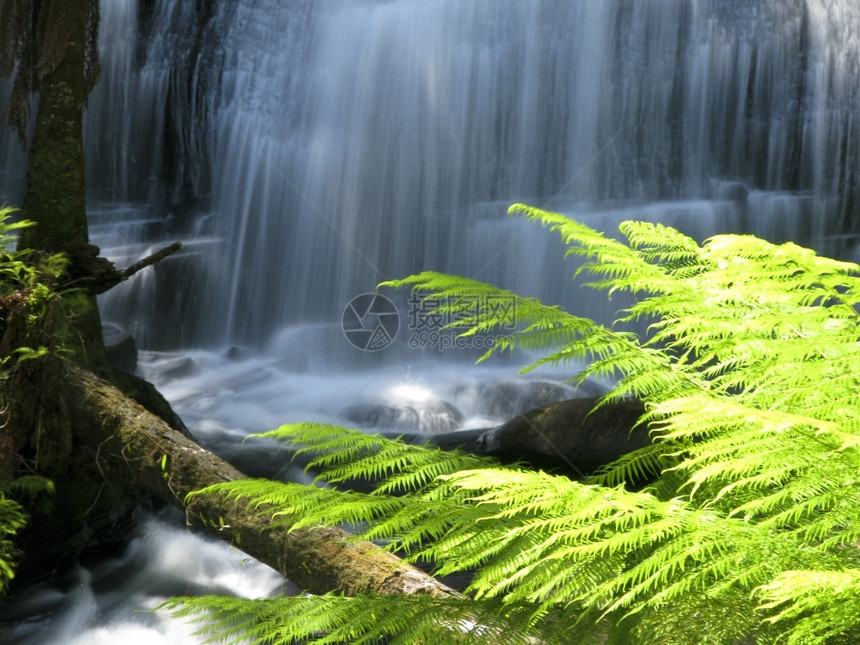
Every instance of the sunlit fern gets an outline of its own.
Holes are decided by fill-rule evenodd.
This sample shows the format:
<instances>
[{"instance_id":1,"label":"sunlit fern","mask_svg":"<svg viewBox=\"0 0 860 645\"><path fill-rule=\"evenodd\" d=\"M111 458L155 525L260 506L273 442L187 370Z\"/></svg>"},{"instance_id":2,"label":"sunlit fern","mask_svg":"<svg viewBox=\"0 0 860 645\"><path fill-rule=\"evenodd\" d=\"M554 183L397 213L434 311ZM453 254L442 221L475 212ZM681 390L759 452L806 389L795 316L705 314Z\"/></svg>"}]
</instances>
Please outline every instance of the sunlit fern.
<instances>
[{"instance_id":1,"label":"sunlit fern","mask_svg":"<svg viewBox=\"0 0 860 645\"><path fill-rule=\"evenodd\" d=\"M166 605L178 616L193 616L201 635L210 636L214 642L232 641L280 644L302 642L336 645L390 644L403 645L457 643L479 645L490 643L541 643L541 637L585 645L596 645L606 642L606 630L589 628L574 622L546 622L553 631L543 634L528 627L533 609L529 604L503 603L491 600L481 601L405 596L392 603L392 597L378 596L348 597L332 595L251 600L219 596L199 598L173 598Z\"/></svg>"},{"instance_id":2,"label":"sunlit fern","mask_svg":"<svg viewBox=\"0 0 860 645\"><path fill-rule=\"evenodd\" d=\"M619 322L644 321L646 332L619 331L470 279L427 272L385 285L411 288L431 300L462 334L503 334L486 356L516 348L546 352L530 369L546 363L588 366L573 378L612 377L618 384L605 401L632 395L644 400L655 444L625 456L584 481L497 464L476 457L413 446L344 429L306 425L286 427L271 436L314 455L311 466L320 470L319 484L364 480L376 485L371 494L253 480L220 486L196 494L227 494L252 509L272 503L289 524L347 523L411 560L431 561L440 575L466 571L474 574L460 606L464 615L478 615L483 603L497 603L511 642L527 642L530 634L546 642L571 642L558 625L588 628L608 642L681 643L775 642L782 634L792 643L853 642L860 640L860 550L860 408L856 396L860 371L860 266L820 257L794 244L773 245L750 236L720 235L700 244L674 230L654 223L624 222L619 229L627 242L617 241L563 216L516 204L511 210L555 229L595 288L631 294L634 303L618 315ZM411 635L418 642L455 642L444 612ZM386 607L403 618L421 604L433 615L432 599L390 598ZM357 643L398 636L398 624L382 632L347 621ZM265 630L248 632L259 642L301 642L317 636L286 630L270 641ZM514 301L518 327L511 331L509 314L488 306L494 297ZM207 614L219 601L182 599L183 612ZM635 492L623 487L646 471L653 483ZM347 606L373 612L377 598L353 598ZM319 626L320 638L333 638L340 625ZM306 598L277 600L298 613ZM346 600L326 597L312 602L338 604Z\"/></svg>"}]
</instances>

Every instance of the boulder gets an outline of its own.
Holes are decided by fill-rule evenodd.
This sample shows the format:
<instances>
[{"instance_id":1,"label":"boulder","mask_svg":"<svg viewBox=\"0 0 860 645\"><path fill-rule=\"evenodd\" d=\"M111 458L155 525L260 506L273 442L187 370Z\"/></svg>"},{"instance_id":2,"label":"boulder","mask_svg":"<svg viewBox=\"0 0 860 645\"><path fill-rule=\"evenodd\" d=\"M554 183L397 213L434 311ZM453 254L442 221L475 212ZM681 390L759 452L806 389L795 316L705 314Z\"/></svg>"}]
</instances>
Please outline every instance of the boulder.
<instances>
[{"instance_id":1,"label":"boulder","mask_svg":"<svg viewBox=\"0 0 860 645\"><path fill-rule=\"evenodd\" d=\"M456 429L462 421L462 415L456 408L447 402L435 399L424 401L405 401L401 403L374 402L352 406L345 413L346 418L362 428L384 430L397 429L406 432L415 432L431 434L446 433Z\"/></svg>"},{"instance_id":2,"label":"boulder","mask_svg":"<svg viewBox=\"0 0 860 645\"><path fill-rule=\"evenodd\" d=\"M585 383L578 388L567 384L550 381L537 380L535 381L505 381L494 383L483 383L478 386L477 394L483 402L484 413L488 416L494 418L508 419L541 406L577 397L590 396L600 396L605 390L590 382Z\"/></svg>"},{"instance_id":3,"label":"boulder","mask_svg":"<svg viewBox=\"0 0 860 645\"><path fill-rule=\"evenodd\" d=\"M649 445L651 441L647 428L636 423L644 412L644 406L640 401L632 399L608 403L595 410L598 398L571 399L549 404L518 415L499 427L485 431L477 440L477 453L497 457L504 461L524 460L535 466L543 468L557 468L574 476L586 475L636 449Z\"/></svg>"},{"instance_id":4,"label":"boulder","mask_svg":"<svg viewBox=\"0 0 860 645\"><path fill-rule=\"evenodd\" d=\"M180 357L158 365L153 371L151 378L157 381L169 381L192 377L200 373L200 368L196 362L191 357Z\"/></svg>"},{"instance_id":5,"label":"boulder","mask_svg":"<svg viewBox=\"0 0 860 645\"><path fill-rule=\"evenodd\" d=\"M103 336L107 360L110 365L125 372L132 373L136 372L138 361L138 353L134 338L117 327L113 325L104 325L103 330Z\"/></svg>"}]
</instances>

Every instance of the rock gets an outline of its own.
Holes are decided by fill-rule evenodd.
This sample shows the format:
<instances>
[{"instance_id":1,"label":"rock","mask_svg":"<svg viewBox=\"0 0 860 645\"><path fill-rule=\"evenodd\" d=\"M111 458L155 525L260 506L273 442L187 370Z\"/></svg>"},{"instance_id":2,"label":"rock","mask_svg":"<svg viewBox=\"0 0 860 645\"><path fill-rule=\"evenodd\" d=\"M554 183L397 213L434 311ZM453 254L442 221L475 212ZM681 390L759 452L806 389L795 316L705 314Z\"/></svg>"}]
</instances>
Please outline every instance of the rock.
<instances>
[{"instance_id":1,"label":"rock","mask_svg":"<svg viewBox=\"0 0 860 645\"><path fill-rule=\"evenodd\" d=\"M649 445L651 441L647 428L635 425L644 411L643 403L633 399L609 403L594 411L598 397L566 400L546 405L517 416L501 426L484 432L477 440L478 453L497 457L505 462L523 459L537 467L558 468L575 476L586 475L636 449Z\"/></svg>"},{"instance_id":2,"label":"rock","mask_svg":"<svg viewBox=\"0 0 860 645\"><path fill-rule=\"evenodd\" d=\"M721 182L717 187L715 192L718 199L729 200L741 204L746 204L749 197L750 190L746 185L740 182Z\"/></svg>"},{"instance_id":3,"label":"rock","mask_svg":"<svg viewBox=\"0 0 860 645\"><path fill-rule=\"evenodd\" d=\"M154 371L153 379L157 381L167 381L191 377L199 373L200 369L196 362L191 357L181 357L158 366Z\"/></svg>"},{"instance_id":4,"label":"rock","mask_svg":"<svg viewBox=\"0 0 860 645\"><path fill-rule=\"evenodd\" d=\"M116 368L129 373L133 373L137 370L138 354L135 342L133 336L127 335L118 342L111 345L105 345L106 356L109 364Z\"/></svg>"},{"instance_id":5,"label":"rock","mask_svg":"<svg viewBox=\"0 0 860 645\"><path fill-rule=\"evenodd\" d=\"M462 420L462 415L456 408L446 402L435 399L421 402L413 401L395 404L379 402L355 405L346 410L345 415L349 420L363 428L371 428L383 430L396 429L405 432L418 432L431 434L449 432L458 427Z\"/></svg>"},{"instance_id":6,"label":"rock","mask_svg":"<svg viewBox=\"0 0 860 645\"><path fill-rule=\"evenodd\" d=\"M397 438L408 444L417 445L429 444L445 450L458 450L472 454L481 454L478 443L481 436L490 429L484 428L479 429L459 430L448 432L430 434L418 432L406 433L399 433L390 431L381 433L382 435L392 439Z\"/></svg>"},{"instance_id":7,"label":"rock","mask_svg":"<svg viewBox=\"0 0 860 645\"><path fill-rule=\"evenodd\" d=\"M578 388L562 383L547 381L504 381L499 383L485 383L480 385L477 394L483 401L484 413L490 417L507 419L544 405L577 397L602 395L604 390L588 381Z\"/></svg>"},{"instance_id":8,"label":"rock","mask_svg":"<svg viewBox=\"0 0 860 645\"><path fill-rule=\"evenodd\" d=\"M236 362L244 360L250 357L251 353L247 349L236 346L230 346L226 351L224 355L227 360Z\"/></svg>"},{"instance_id":9,"label":"rock","mask_svg":"<svg viewBox=\"0 0 860 645\"><path fill-rule=\"evenodd\" d=\"M110 365L125 372L132 373L136 372L138 361L138 353L135 342L133 337L114 324L105 324L102 328L102 332L107 360Z\"/></svg>"},{"instance_id":10,"label":"rock","mask_svg":"<svg viewBox=\"0 0 860 645\"><path fill-rule=\"evenodd\" d=\"M524 461L535 467L549 469L578 478L593 472L627 453L650 444L650 436L645 427L635 425L644 411L642 403L633 399L609 403L592 413L599 397L566 400L546 405L517 416L497 428L461 430L433 434L419 431L403 433L390 431L381 433L390 438L399 437L407 443L420 445L427 443L447 450L458 449L469 453L494 457L505 463Z\"/></svg>"}]
</instances>

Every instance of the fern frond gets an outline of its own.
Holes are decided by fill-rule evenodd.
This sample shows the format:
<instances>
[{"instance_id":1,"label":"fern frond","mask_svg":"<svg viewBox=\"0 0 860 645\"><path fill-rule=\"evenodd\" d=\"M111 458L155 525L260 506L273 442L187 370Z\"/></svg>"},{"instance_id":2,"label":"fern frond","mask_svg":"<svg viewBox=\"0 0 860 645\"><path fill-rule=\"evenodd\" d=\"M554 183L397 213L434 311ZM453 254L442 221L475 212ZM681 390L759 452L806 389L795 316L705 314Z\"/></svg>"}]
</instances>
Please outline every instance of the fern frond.
<instances>
[{"instance_id":1,"label":"fern frond","mask_svg":"<svg viewBox=\"0 0 860 645\"><path fill-rule=\"evenodd\" d=\"M784 641L791 645L828 642L835 637L839 637L841 642L856 642L860 637L860 569L847 569L842 571L807 571L791 570L782 572L771 582L758 588L756 592L762 602L759 609L771 614L765 620L778 625L787 624L787 628L783 635Z\"/></svg>"},{"instance_id":2,"label":"fern frond","mask_svg":"<svg viewBox=\"0 0 860 645\"><path fill-rule=\"evenodd\" d=\"M320 473L315 487L253 482L231 484L200 494L225 494L286 524L348 523L411 560L429 562L438 574L472 573L467 597L443 615L445 626L485 624L480 611L510 618L518 629L559 636L567 625L588 625L599 615L638 642L772 642L783 627L790 642L852 642L860 624L857 604L860 531L860 313L860 266L831 260L792 244L773 245L749 236L718 235L700 244L665 225L623 222L618 241L561 215L515 204L511 209L556 231L592 286L633 299L616 323L638 323L639 332L620 331L475 280L429 272L380 285L410 288L432 303L460 334L500 334L493 351L538 351L544 355L525 370L548 364L574 364L580 371L570 379L608 378L617 383L602 403L633 395L643 400L654 443L608 465L584 482L498 465L494 461L317 424L290 425L261 436L288 443ZM429 605L416 613L390 598L391 622L367 599L343 607L365 607L382 631L349 610L330 620L323 607L340 607L341 599L327 597L309 601L307 629L300 638L401 638L427 638L440 619ZM371 493L340 491L320 485L371 482ZM646 478L654 480L638 492L623 487ZM280 633L274 621L259 635ZM222 628L235 625L226 611ZM501 298L511 306L493 306Z\"/></svg>"},{"instance_id":3,"label":"fern frond","mask_svg":"<svg viewBox=\"0 0 860 645\"><path fill-rule=\"evenodd\" d=\"M631 482L642 482L654 479L678 463L674 453L674 449L665 442L655 442L648 446L633 451L602 467L585 479L589 483L612 488Z\"/></svg>"},{"instance_id":4,"label":"fern frond","mask_svg":"<svg viewBox=\"0 0 860 645\"><path fill-rule=\"evenodd\" d=\"M358 536L373 540L384 540L389 549L408 555L413 560L432 557L425 547L429 541L453 540L452 535L460 531L458 539L464 539L490 515L491 509L465 504L468 494L447 484L443 475L467 468L498 467L495 460L431 447L410 445L399 441L344 428L304 424L296 424L254 436L278 439L306 454L316 454L308 466L322 469L317 483L372 479L378 484L372 493L341 491L332 488L250 479L213 485L188 495L188 501L199 495L219 495L244 506L249 512L263 514L275 524L294 529L321 524L367 525L364 531L357 530ZM322 438L321 445L307 445L316 435ZM467 570L472 563L461 566L458 570Z\"/></svg>"},{"instance_id":5,"label":"fern frond","mask_svg":"<svg viewBox=\"0 0 860 645\"><path fill-rule=\"evenodd\" d=\"M581 484L543 473L481 471L460 472L445 478L455 486L471 492L471 502L494 509L494 514L484 519L477 535L499 556L483 565L469 588L478 597L492 597L536 603L541 610L580 602L584 608L640 611L650 606L659 607L689 593L701 593L718 582L729 588L736 583L748 588L767 581L781 562L796 561L802 552L794 540L713 511L698 509L679 499L662 501L647 493L636 493ZM451 532L460 539L429 546L426 554L445 559L444 572L457 570L457 563L473 562L477 540L462 538L460 531L468 532L468 525ZM629 553L650 554L630 562Z\"/></svg>"},{"instance_id":6,"label":"fern frond","mask_svg":"<svg viewBox=\"0 0 860 645\"><path fill-rule=\"evenodd\" d=\"M407 444L398 440L343 427L314 423L288 424L269 432L251 435L251 437L276 440L295 450L295 456L312 456L306 468L320 470L318 481L333 483L347 482L353 480L367 480L377 483L377 494L416 492L424 490L434 484L439 476L462 469L497 465L497 460L487 457L480 457L455 450L445 451L435 446Z\"/></svg>"},{"instance_id":7,"label":"fern frond","mask_svg":"<svg viewBox=\"0 0 860 645\"><path fill-rule=\"evenodd\" d=\"M285 525L291 530L321 524L331 525L370 522L400 511L404 504L402 499L369 495L361 493L279 482L266 479L245 479L213 485L191 493L187 497L186 503L201 495L223 496L239 504L244 504L248 512L270 517L274 526Z\"/></svg>"},{"instance_id":8,"label":"fern frond","mask_svg":"<svg viewBox=\"0 0 860 645\"><path fill-rule=\"evenodd\" d=\"M423 596L365 596L347 597L326 595L324 596L284 597L259 600L214 596L172 598L160 607L175 617L191 617L199 627L195 634L208 637L207 642L239 643L248 640L254 644L284 645L294 643L340 644L344 643L359 644L471 643L483 645L489 642L534 644L544 637L580 643L599 643L600 634L590 633L575 623L544 617L544 623L552 626L552 633L541 634L541 626L531 623L532 608L524 604L503 604L493 600L439 599Z\"/></svg>"},{"instance_id":9,"label":"fern frond","mask_svg":"<svg viewBox=\"0 0 860 645\"><path fill-rule=\"evenodd\" d=\"M458 330L465 336L502 331L494 345L480 358L479 362L498 352L511 351L517 347L527 351L544 351L553 346L566 343L593 331L594 323L587 319L574 316L558 307L545 305L536 299L521 297L509 291L476 280L429 271L426 271L403 279L383 282L378 287L409 288L425 302L434 305L428 308L427 315L450 321L444 328ZM508 306L498 307L499 302L505 302Z\"/></svg>"}]
</instances>

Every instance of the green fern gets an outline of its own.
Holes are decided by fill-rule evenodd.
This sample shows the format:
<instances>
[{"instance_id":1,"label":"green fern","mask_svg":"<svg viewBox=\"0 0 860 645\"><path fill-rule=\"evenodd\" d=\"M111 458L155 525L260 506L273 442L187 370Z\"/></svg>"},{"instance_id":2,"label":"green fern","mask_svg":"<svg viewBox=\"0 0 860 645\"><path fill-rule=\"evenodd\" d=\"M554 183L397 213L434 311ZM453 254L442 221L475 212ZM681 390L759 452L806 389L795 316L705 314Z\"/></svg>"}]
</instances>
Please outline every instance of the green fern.
<instances>
[{"instance_id":1,"label":"green fern","mask_svg":"<svg viewBox=\"0 0 860 645\"><path fill-rule=\"evenodd\" d=\"M528 605L457 599L438 599L421 596L402 597L393 603L391 597L373 596L349 597L326 595L251 600L227 597L173 598L162 607L173 611L176 616L191 617L199 627L197 634L211 637L206 642L236 641L242 639L275 645L295 643L344 644L358 645L369 644L412 645L419 643L470 643L481 645L488 643L531 644L557 639L584 645L605 643L605 630L587 630L573 622L546 621L553 631L546 634L512 626L528 624L533 609Z\"/></svg>"},{"instance_id":2,"label":"green fern","mask_svg":"<svg viewBox=\"0 0 860 645\"><path fill-rule=\"evenodd\" d=\"M640 322L644 332L620 331L474 280L429 272L384 284L419 291L463 334L503 334L486 356L519 348L546 354L525 370L545 364L586 366L571 379L612 378L617 384L604 401L635 395L644 401L655 444L624 456L582 482L491 461L327 426L300 424L262 435L292 445L320 473L314 487L249 480L194 493L228 495L254 512L262 509L287 525L350 524L361 537L378 540L409 560L432 562L438 574L473 573L465 598L441 611L432 599L388 598L377 608L378 599L326 597L247 602L218 599L180 599L169 605L186 615L201 614L206 634L264 642L383 642L408 642L458 642L466 622L491 635L495 629L548 642L572 642L566 628L616 642L669 643L734 642L846 643L860 640L860 549L860 410L856 395L860 370L860 266L819 257L793 244L774 245L750 236L720 235L701 244L659 223L625 222L620 227L623 243L562 216L517 204L511 209L556 231L594 288L627 294L633 303L619 314L618 323ZM514 302L518 326L488 303L500 297ZM370 494L337 489L353 480L373 483ZM640 491L629 491L624 485L647 474L654 481Z\"/></svg>"},{"instance_id":3,"label":"green fern","mask_svg":"<svg viewBox=\"0 0 860 645\"><path fill-rule=\"evenodd\" d=\"M273 439L295 449L295 456L315 455L308 463L308 469L320 469L325 473L318 479L331 483L340 483L355 479L367 479L379 482L377 493L418 492L434 484L439 476L459 470L497 463L493 460L479 458L459 451L444 451L429 446L419 447L406 445L399 441L340 427L313 423L301 423L285 426L270 432L252 435L253 438Z\"/></svg>"},{"instance_id":4,"label":"green fern","mask_svg":"<svg viewBox=\"0 0 860 645\"><path fill-rule=\"evenodd\" d=\"M834 638L849 642L845 637L850 633L857 635L857 626L860 621L860 568L840 571L783 571L773 581L756 590L763 601L763 607L778 611L767 620L776 624L798 622L799 629L786 633L786 642L790 645L798 645L809 642L819 642Z\"/></svg>"},{"instance_id":5,"label":"green fern","mask_svg":"<svg viewBox=\"0 0 860 645\"><path fill-rule=\"evenodd\" d=\"M19 554L15 546L14 539L17 533L27 525L27 516L20 505L0 492L0 591L4 593L15 574L15 564L18 558Z\"/></svg>"},{"instance_id":6,"label":"green fern","mask_svg":"<svg viewBox=\"0 0 860 645\"><path fill-rule=\"evenodd\" d=\"M11 310L22 304L26 305L31 316L43 312L47 302L53 297L53 290L49 285L59 276L65 266L65 260L59 255L43 258L33 263L30 251L14 251L18 232L33 225L29 220L12 221L17 209L0 206L0 337L5 331ZM14 575L16 562L20 554L15 547L14 537L26 526L28 517L16 498L26 500L31 508L44 508L48 503L47 498L53 491L53 483L42 477L28 475L7 481L0 481L0 595L5 592ZM0 356L0 412L5 408L3 400L3 383L9 376L17 363L40 356L49 350L43 347L36 348L18 347L8 356ZM0 437L4 450L9 451L12 441L7 437ZM13 455L5 454L6 460L13 460ZM0 434L4 429L0 423Z\"/></svg>"}]
</instances>

